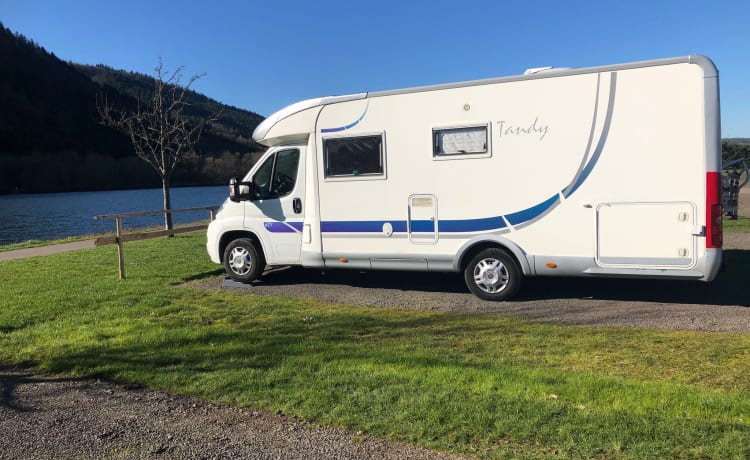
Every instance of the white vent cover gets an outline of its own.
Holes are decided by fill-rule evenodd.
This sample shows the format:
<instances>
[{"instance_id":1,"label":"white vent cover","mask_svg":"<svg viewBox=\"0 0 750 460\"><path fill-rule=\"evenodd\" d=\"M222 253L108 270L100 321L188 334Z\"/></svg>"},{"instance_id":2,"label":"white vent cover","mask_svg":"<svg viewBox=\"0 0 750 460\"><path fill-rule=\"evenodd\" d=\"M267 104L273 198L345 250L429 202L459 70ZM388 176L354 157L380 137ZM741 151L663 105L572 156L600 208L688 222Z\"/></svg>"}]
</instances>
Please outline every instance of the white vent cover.
<instances>
[{"instance_id":1,"label":"white vent cover","mask_svg":"<svg viewBox=\"0 0 750 460\"><path fill-rule=\"evenodd\" d=\"M544 67L532 68L526 69L523 75L530 75L549 70L553 69L553 67L551 66L546 66Z\"/></svg>"}]
</instances>

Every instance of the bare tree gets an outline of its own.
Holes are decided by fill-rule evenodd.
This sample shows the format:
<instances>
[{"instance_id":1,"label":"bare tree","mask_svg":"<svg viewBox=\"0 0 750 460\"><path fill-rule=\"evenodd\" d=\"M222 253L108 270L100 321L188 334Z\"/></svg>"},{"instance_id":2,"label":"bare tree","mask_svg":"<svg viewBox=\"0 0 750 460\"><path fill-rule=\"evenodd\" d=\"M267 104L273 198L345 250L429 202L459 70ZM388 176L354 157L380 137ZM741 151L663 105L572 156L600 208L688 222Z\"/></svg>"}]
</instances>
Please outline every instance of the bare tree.
<instances>
[{"instance_id":1,"label":"bare tree","mask_svg":"<svg viewBox=\"0 0 750 460\"><path fill-rule=\"evenodd\" d=\"M163 199L163 207L165 211L171 209L170 188L171 175L177 164L195 154L195 146L199 140L206 123L216 121L221 113L212 114L205 118L186 117L184 110L189 104L185 99L193 83L204 75L193 75L184 87L180 83L184 67L179 67L171 73L164 69L161 57L155 70L154 90L149 101L139 101L136 110L114 109L104 96L97 99L97 109L104 124L117 129L128 135L137 155L157 171L162 181ZM172 229L171 213L164 212L165 229Z\"/></svg>"}]
</instances>

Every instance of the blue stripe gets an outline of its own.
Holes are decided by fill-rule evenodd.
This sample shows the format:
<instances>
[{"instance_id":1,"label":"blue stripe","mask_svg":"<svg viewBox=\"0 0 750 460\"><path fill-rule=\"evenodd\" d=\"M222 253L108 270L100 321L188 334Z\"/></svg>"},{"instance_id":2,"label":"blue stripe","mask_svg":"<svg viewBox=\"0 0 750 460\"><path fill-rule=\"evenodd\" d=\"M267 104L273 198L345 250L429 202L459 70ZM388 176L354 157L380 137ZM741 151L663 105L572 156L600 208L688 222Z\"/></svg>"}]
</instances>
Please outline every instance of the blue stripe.
<instances>
[{"instance_id":1,"label":"blue stripe","mask_svg":"<svg viewBox=\"0 0 750 460\"><path fill-rule=\"evenodd\" d=\"M321 231L325 233L381 233L383 230L383 226L386 222L391 224L395 233L405 233L407 229L406 221L323 221L321 224Z\"/></svg>"},{"instance_id":2,"label":"blue stripe","mask_svg":"<svg viewBox=\"0 0 750 460\"><path fill-rule=\"evenodd\" d=\"M456 220L439 220L439 228L441 232L470 232L487 231L504 229L507 225L501 216L476 219Z\"/></svg>"},{"instance_id":3,"label":"blue stripe","mask_svg":"<svg viewBox=\"0 0 750 460\"><path fill-rule=\"evenodd\" d=\"M329 128L321 128L321 133L332 133L344 131L349 129L355 126L361 122L364 118L367 112L369 106L369 102L367 107L366 105L364 112L358 119L351 123L347 125L339 127Z\"/></svg>"},{"instance_id":4,"label":"blue stripe","mask_svg":"<svg viewBox=\"0 0 750 460\"><path fill-rule=\"evenodd\" d=\"M374 220L376 221L321 221L321 232L326 233L382 233L385 223L391 224L394 233L404 233L408 231L407 222L399 220L391 221ZM488 218L447 220L439 220L439 231L447 233L461 233L502 230L508 227L502 215ZM513 225L525 223L538 217L559 203L560 199L558 193L540 203L524 210L505 215L508 222ZM302 231L303 222L274 222L264 222L265 228L272 233L289 233ZM435 222L431 220L416 220L411 222L411 231L417 233L428 233L435 232Z\"/></svg>"},{"instance_id":5,"label":"blue stripe","mask_svg":"<svg viewBox=\"0 0 750 460\"><path fill-rule=\"evenodd\" d=\"M381 233L385 223L391 223L394 233L407 233L407 221L322 221L321 226L322 233ZM458 233L502 230L508 227L502 215L488 218L452 220L439 220L439 232ZM524 223L536 218L559 203L559 194L555 195L540 203L524 210L506 215L507 220L513 225ZM435 223L429 220L411 221L411 231L419 233L435 232Z\"/></svg>"},{"instance_id":6,"label":"blue stripe","mask_svg":"<svg viewBox=\"0 0 750 460\"><path fill-rule=\"evenodd\" d=\"M435 225L434 221L430 220L411 220L411 232L435 232Z\"/></svg>"},{"instance_id":7,"label":"blue stripe","mask_svg":"<svg viewBox=\"0 0 750 460\"><path fill-rule=\"evenodd\" d=\"M506 215L506 218L511 225L517 225L531 220L539 216L558 203L560 199L558 193L548 199L534 206L518 212Z\"/></svg>"}]
</instances>

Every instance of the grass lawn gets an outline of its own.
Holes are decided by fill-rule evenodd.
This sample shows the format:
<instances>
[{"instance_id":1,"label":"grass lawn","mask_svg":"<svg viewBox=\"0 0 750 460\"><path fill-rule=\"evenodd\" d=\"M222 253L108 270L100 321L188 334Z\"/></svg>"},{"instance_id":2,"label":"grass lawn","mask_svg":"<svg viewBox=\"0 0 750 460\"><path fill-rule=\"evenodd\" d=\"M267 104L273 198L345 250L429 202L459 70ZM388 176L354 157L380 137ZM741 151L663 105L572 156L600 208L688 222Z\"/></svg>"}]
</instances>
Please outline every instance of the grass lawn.
<instances>
[{"instance_id":1,"label":"grass lawn","mask_svg":"<svg viewBox=\"0 0 750 460\"><path fill-rule=\"evenodd\" d=\"M117 281L116 248L112 246L43 258L0 262L0 364L31 363L49 372L99 377L231 404L265 409L442 450L501 458L750 458L750 334L734 334L549 325L492 315L476 316L330 305L314 301L193 290L179 286L183 281L218 275L222 267L210 263L205 253L205 236L201 233L125 244L128 280ZM745 266L750 256L742 251Z\"/></svg>"},{"instance_id":2,"label":"grass lawn","mask_svg":"<svg viewBox=\"0 0 750 460\"><path fill-rule=\"evenodd\" d=\"M750 217L744 217L740 216L737 220L732 220L724 217L723 224L723 228L725 232L730 233L750 233Z\"/></svg>"}]
</instances>

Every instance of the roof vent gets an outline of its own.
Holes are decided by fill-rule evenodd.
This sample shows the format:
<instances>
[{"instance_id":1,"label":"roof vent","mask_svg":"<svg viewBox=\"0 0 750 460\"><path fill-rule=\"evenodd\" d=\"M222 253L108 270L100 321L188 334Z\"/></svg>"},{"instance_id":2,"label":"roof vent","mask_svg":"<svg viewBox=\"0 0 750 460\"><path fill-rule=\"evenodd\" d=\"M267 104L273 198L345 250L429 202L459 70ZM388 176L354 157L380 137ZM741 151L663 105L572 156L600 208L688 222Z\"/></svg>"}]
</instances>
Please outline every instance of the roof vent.
<instances>
[{"instance_id":1,"label":"roof vent","mask_svg":"<svg viewBox=\"0 0 750 460\"><path fill-rule=\"evenodd\" d=\"M544 66L546 67L530 68L526 70L525 71L523 75L530 75L550 70L554 69L553 68L552 66Z\"/></svg>"}]
</instances>

